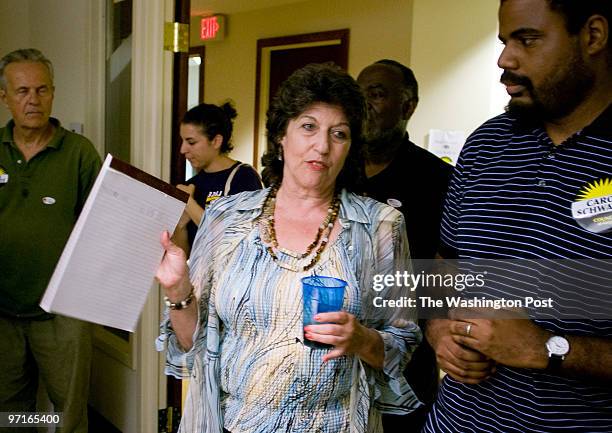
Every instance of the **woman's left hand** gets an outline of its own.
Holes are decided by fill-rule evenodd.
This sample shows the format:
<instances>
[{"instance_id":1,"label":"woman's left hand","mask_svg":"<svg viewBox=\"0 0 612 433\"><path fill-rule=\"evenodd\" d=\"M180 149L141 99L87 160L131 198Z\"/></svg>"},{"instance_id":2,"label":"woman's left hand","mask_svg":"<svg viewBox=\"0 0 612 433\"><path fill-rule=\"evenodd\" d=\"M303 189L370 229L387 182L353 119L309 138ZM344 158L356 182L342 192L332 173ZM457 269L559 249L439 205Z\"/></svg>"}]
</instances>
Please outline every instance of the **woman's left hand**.
<instances>
[{"instance_id":1,"label":"woman's left hand","mask_svg":"<svg viewBox=\"0 0 612 433\"><path fill-rule=\"evenodd\" d=\"M310 340L331 345L335 347L322 357L324 362L346 355L356 354L375 368L382 368L382 363L384 359L384 348L382 337L374 330L361 325L354 315L346 312L330 312L328 313L319 313L313 318L318 322L324 322L320 324L309 325L304 328L304 337Z\"/></svg>"}]
</instances>

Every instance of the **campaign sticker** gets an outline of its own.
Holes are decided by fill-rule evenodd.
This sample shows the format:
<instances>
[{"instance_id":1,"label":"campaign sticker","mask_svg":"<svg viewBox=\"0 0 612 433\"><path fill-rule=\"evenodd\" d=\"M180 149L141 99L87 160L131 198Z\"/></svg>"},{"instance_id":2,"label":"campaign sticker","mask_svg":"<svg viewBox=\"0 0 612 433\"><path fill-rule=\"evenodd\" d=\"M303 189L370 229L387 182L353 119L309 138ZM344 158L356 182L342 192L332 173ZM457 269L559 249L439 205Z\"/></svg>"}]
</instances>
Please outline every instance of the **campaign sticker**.
<instances>
[{"instance_id":1,"label":"campaign sticker","mask_svg":"<svg viewBox=\"0 0 612 433\"><path fill-rule=\"evenodd\" d=\"M612 231L612 178L602 178L586 184L580 191L576 199L571 205L572 216L580 226L589 231L596 233L606 233Z\"/></svg>"},{"instance_id":2,"label":"campaign sticker","mask_svg":"<svg viewBox=\"0 0 612 433\"><path fill-rule=\"evenodd\" d=\"M387 200L387 204L395 208L399 208L402 206L402 202L400 200L392 198L390 198Z\"/></svg>"},{"instance_id":3,"label":"campaign sticker","mask_svg":"<svg viewBox=\"0 0 612 433\"><path fill-rule=\"evenodd\" d=\"M9 182L9 176L4 167L0 165L0 185L3 185Z\"/></svg>"}]
</instances>

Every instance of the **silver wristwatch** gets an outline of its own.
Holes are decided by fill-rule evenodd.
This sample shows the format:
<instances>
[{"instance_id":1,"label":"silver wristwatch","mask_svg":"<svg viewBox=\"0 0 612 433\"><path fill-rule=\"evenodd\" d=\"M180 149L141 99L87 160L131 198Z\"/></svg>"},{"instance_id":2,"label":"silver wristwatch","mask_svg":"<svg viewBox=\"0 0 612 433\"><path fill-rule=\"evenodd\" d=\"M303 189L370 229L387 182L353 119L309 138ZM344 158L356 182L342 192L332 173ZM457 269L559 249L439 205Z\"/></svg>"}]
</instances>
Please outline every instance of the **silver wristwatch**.
<instances>
[{"instance_id":1,"label":"silver wristwatch","mask_svg":"<svg viewBox=\"0 0 612 433\"><path fill-rule=\"evenodd\" d=\"M570 351L570 346L569 342L565 337L558 335L554 335L548 339L546 343L546 347L548 352L548 365L547 369L553 371L559 368L562 362Z\"/></svg>"}]
</instances>

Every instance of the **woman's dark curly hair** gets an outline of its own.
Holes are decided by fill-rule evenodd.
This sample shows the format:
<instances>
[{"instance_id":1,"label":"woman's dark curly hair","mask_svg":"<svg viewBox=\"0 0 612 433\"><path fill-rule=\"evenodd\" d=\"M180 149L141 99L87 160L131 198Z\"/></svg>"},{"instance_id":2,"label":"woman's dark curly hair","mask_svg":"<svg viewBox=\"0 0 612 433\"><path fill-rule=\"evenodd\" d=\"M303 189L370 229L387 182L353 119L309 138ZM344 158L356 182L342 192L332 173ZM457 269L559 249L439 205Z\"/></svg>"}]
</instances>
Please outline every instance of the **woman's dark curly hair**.
<instances>
[{"instance_id":1,"label":"woman's dark curly hair","mask_svg":"<svg viewBox=\"0 0 612 433\"><path fill-rule=\"evenodd\" d=\"M325 103L339 107L348 119L351 135L351 143L348 155L336 181L336 191L344 188L353 192L361 192L364 176L364 161L362 153L362 125L365 115L365 101L359 86L354 79L336 65L326 63L324 64L310 64L296 71L282 83L268 110L266 126L268 142L266 151L262 158L263 171L262 176L265 186L280 185L283 177L283 162L281 158L281 140L285 136L289 121L296 118L315 103Z\"/></svg>"},{"instance_id":2,"label":"woman's dark curly hair","mask_svg":"<svg viewBox=\"0 0 612 433\"><path fill-rule=\"evenodd\" d=\"M203 103L196 106L186 112L181 122L183 124L193 125L200 128L202 132L209 140L213 140L216 135L221 135L223 139L220 149L220 154L227 154L234 148L231 139L233 128L233 119L237 117L237 113L231 101L227 101L220 106Z\"/></svg>"}]
</instances>

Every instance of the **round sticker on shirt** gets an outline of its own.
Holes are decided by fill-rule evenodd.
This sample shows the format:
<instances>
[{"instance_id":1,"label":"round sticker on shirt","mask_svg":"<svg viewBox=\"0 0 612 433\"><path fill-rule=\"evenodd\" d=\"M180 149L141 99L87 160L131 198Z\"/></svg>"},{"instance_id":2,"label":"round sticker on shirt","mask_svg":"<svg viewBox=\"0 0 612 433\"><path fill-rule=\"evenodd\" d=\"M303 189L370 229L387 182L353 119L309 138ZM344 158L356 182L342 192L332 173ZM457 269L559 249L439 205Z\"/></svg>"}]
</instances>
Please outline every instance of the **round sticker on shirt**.
<instances>
[{"instance_id":1,"label":"round sticker on shirt","mask_svg":"<svg viewBox=\"0 0 612 433\"><path fill-rule=\"evenodd\" d=\"M577 221L580 226L589 231L596 233L606 233L612 231L612 178L602 178L586 184L580 191L576 199L572 204L571 209L573 218Z\"/></svg>"},{"instance_id":2,"label":"round sticker on shirt","mask_svg":"<svg viewBox=\"0 0 612 433\"><path fill-rule=\"evenodd\" d=\"M49 196L42 198L42 202L47 205L50 205L55 204L56 200L52 197L47 197Z\"/></svg>"},{"instance_id":3,"label":"round sticker on shirt","mask_svg":"<svg viewBox=\"0 0 612 433\"><path fill-rule=\"evenodd\" d=\"M399 208L402 206L402 202L400 200L392 198L390 198L387 200L387 204L395 208Z\"/></svg>"}]
</instances>

